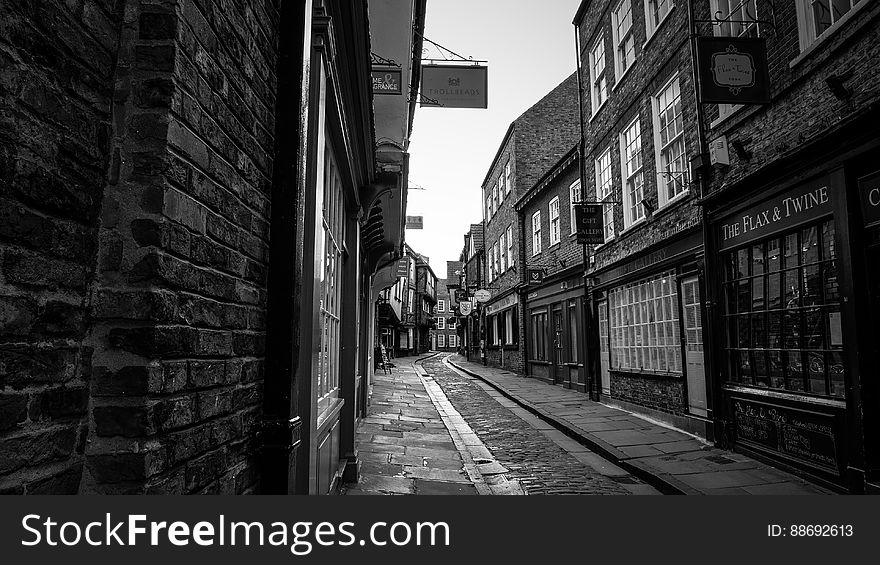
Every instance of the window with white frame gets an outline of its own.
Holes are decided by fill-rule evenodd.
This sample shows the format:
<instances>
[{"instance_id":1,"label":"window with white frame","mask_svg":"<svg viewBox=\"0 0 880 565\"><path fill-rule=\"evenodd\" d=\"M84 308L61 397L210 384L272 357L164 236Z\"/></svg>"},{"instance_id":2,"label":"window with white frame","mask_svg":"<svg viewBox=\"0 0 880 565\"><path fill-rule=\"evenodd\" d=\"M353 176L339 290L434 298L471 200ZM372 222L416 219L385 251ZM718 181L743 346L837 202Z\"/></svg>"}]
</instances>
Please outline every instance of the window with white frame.
<instances>
[{"instance_id":1,"label":"window with white frame","mask_svg":"<svg viewBox=\"0 0 880 565\"><path fill-rule=\"evenodd\" d=\"M616 76L618 83L623 75L630 67L634 61L635 57L635 41L633 31L632 4L632 0L621 0L612 13L612 26L614 45L614 55Z\"/></svg>"},{"instance_id":2,"label":"window with white frame","mask_svg":"<svg viewBox=\"0 0 880 565\"><path fill-rule=\"evenodd\" d=\"M505 335L505 345L512 345L516 343L517 329L515 326L515 315L516 309L514 308L510 308L504 313Z\"/></svg>"},{"instance_id":3,"label":"window with white frame","mask_svg":"<svg viewBox=\"0 0 880 565\"><path fill-rule=\"evenodd\" d=\"M655 145L657 165L657 182L659 205L663 205L685 192L688 180L681 96L679 79L676 75L654 98Z\"/></svg>"},{"instance_id":4,"label":"window with white frame","mask_svg":"<svg viewBox=\"0 0 880 565\"><path fill-rule=\"evenodd\" d=\"M533 256L541 253L541 222L540 211L536 211L532 217L533 250Z\"/></svg>"},{"instance_id":5,"label":"window with white frame","mask_svg":"<svg viewBox=\"0 0 880 565\"><path fill-rule=\"evenodd\" d=\"M437 344L439 348L445 348L446 346L446 335L444 334L438 334L437 337Z\"/></svg>"},{"instance_id":6,"label":"window with white frame","mask_svg":"<svg viewBox=\"0 0 880 565\"><path fill-rule=\"evenodd\" d=\"M495 279L494 262L492 256L494 246L490 245L488 249L488 259L487 263L488 269L488 279L490 283Z\"/></svg>"},{"instance_id":7,"label":"window with white frame","mask_svg":"<svg viewBox=\"0 0 880 565\"><path fill-rule=\"evenodd\" d=\"M446 321L444 317L437 317L436 320L436 325L438 330L445 330L446 328Z\"/></svg>"},{"instance_id":8,"label":"window with white frame","mask_svg":"<svg viewBox=\"0 0 880 565\"><path fill-rule=\"evenodd\" d=\"M498 186L499 204L503 203L505 195L504 180L504 176L505 175L501 174L497 182Z\"/></svg>"},{"instance_id":9,"label":"window with white frame","mask_svg":"<svg viewBox=\"0 0 880 565\"><path fill-rule=\"evenodd\" d=\"M590 74L592 110L594 114L596 113L608 97L608 91L606 71L605 42L604 34L601 34L592 49L589 56L589 70Z\"/></svg>"},{"instance_id":10,"label":"window with white frame","mask_svg":"<svg viewBox=\"0 0 880 565\"><path fill-rule=\"evenodd\" d=\"M491 194L487 195L486 202L486 215L487 221L492 219L492 201Z\"/></svg>"},{"instance_id":11,"label":"window with white frame","mask_svg":"<svg viewBox=\"0 0 880 565\"><path fill-rule=\"evenodd\" d=\"M710 0L711 13L724 21L717 25L712 25L714 36L737 37L759 37L759 26L755 21L757 17L757 11L756 0ZM733 104L718 104L719 120L723 120L744 106Z\"/></svg>"},{"instance_id":12,"label":"window with white frame","mask_svg":"<svg viewBox=\"0 0 880 565\"><path fill-rule=\"evenodd\" d=\"M508 268L514 267L514 245L512 228L512 224L507 227L506 233L507 247L506 254L507 252L507 260Z\"/></svg>"},{"instance_id":13,"label":"window with white frame","mask_svg":"<svg viewBox=\"0 0 880 565\"><path fill-rule=\"evenodd\" d=\"M506 191L509 195L512 187L512 177L511 164L509 160L505 166L505 179Z\"/></svg>"},{"instance_id":14,"label":"window with white frame","mask_svg":"<svg viewBox=\"0 0 880 565\"><path fill-rule=\"evenodd\" d=\"M437 312L442 313L446 311L446 301L443 299L439 299L437 305Z\"/></svg>"},{"instance_id":15,"label":"window with white frame","mask_svg":"<svg viewBox=\"0 0 880 565\"><path fill-rule=\"evenodd\" d=\"M500 252L499 243L497 240L493 247L493 254L496 277L500 277L502 273L500 269Z\"/></svg>"},{"instance_id":16,"label":"window with white frame","mask_svg":"<svg viewBox=\"0 0 880 565\"><path fill-rule=\"evenodd\" d=\"M559 243L561 238L559 210L559 197L555 196L549 203L549 243L551 247Z\"/></svg>"},{"instance_id":17,"label":"window with white frame","mask_svg":"<svg viewBox=\"0 0 880 565\"><path fill-rule=\"evenodd\" d=\"M610 145L595 161L596 189L597 199L601 202L612 199L613 193L611 161L612 162ZM610 204L603 205L603 216L604 238L606 243L615 237L614 224L614 205Z\"/></svg>"},{"instance_id":18,"label":"window with white frame","mask_svg":"<svg viewBox=\"0 0 880 565\"><path fill-rule=\"evenodd\" d=\"M645 370L674 373L682 373L682 362L679 321L679 309L677 285L674 273L670 271L611 290L608 297L611 356L611 368L616 369Z\"/></svg>"},{"instance_id":19,"label":"window with white frame","mask_svg":"<svg viewBox=\"0 0 880 565\"><path fill-rule=\"evenodd\" d=\"M451 330L455 330L456 328L456 321L454 317L450 317L447 324L447 329Z\"/></svg>"},{"instance_id":20,"label":"window with white frame","mask_svg":"<svg viewBox=\"0 0 880 565\"><path fill-rule=\"evenodd\" d=\"M843 20L852 9L861 4L867 4L870 0L797 0L796 4L800 43L800 47L802 51L806 49L825 34L837 29Z\"/></svg>"},{"instance_id":21,"label":"window with white frame","mask_svg":"<svg viewBox=\"0 0 880 565\"><path fill-rule=\"evenodd\" d=\"M674 0L645 0L646 26L646 36L651 37L663 21L674 5Z\"/></svg>"},{"instance_id":22,"label":"window with white frame","mask_svg":"<svg viewBox=\"0 0 880 565\"><path fill-rule=\"evenodd\" d=\"M506 238L506 234L502 233L499 240L500 271L500 273L504 273L507 269L506 254L506 246L505 242Z\"/></svg>"},{"instance_id":23,"label":"window with white frame","mask_svg":"<svg viewBox=\"0 0 880 565\"><path fill-rule=\"evenodd\" d=\"M624 200L624 227L627 228L645 217L642 202L644 195L642 160L642 151L639 119L638 115L624 130L620 136L622 175L622 184Z\"/></svg>"},{"instance_id":24,"label":"window with white frame","mask_svg":"<svg viewBox=\"0 0 880 565\"><path fill-rule=\"evenodd\" d=\"M575 205L581 201L581 183L579 178L569 186L570 200L570 229L572 234L576 233Z\"/></svg>"},{"instance_id":25,"label":"window with white frame","mask_svg":"<svg viewBox=\"0 0 880 565\"><path fill-rule=\"evenodd\" d=\"M492 185L492 201L494 210L498 210L498 206L499 202L498 197L498 187L497 183Z\"/></svg>"}]
</instances>

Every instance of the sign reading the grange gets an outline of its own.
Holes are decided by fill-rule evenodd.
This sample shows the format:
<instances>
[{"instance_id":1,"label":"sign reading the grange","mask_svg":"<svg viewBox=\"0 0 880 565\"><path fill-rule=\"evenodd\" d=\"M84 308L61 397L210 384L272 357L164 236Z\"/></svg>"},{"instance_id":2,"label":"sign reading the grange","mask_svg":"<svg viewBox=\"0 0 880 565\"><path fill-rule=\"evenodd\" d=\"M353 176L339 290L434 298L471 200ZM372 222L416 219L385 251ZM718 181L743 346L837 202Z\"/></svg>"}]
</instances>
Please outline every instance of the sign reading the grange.
<instances>
[{"instance_id":1,"label":"sign reading the grange","mask_svg":"<svg viewBox=\"0 0 880 565\"><path fill-rule=\"evenodd\" d=\"M372 69L372 77L373 93L380 95L401 95L403 91L402 88L402 72L400 68L392 67L378 67L374 66Z\"/></svg>"},{"instance_id":2,"label":"sign reading the grange","mask_svg":"<svg viewBox=\"0 0 880 565\"><path fill-rule=\"evenodd\" d=\"M766 44L764 38L714 37L697 37L697 62L699 78L701 103L756 104L769 104L770 94Z\"/></svg>"},{"instance_id":3,"label":"sign reading the grange","mask_svg":"<svg viewBox=\"0 0 880 565\"><path fill-rule=\"evenodd\" d=\"M487 109L488 105L487 91L488 81L488 68L484 66L470 65L422 65L421 107L469 108Z\"/></svg>"},{"instance_id":4,"label":"sign reading the grange","mask_svg":"<svg viewBox=\"0 0 880 565\"><path fill-rule=\"evenodd\" d=\"M576 239L578 244L587 244L600 245L605 243L603 224L603 204L581 204L575 204Z\"/></svg>"},{"instance_id":5,"label":"sign reading the grange","mask_svg":"<svg viewBox=\"0 0 880 565\"><path fill-rule=\"evenodd\" d=\"M861 178L858 182L864 226L869 227L875 225L880 224L880 172L876 172L866 177Z\"/></svg>"},{"instance_id":6,"label":"sign reading the grange","mask_svg":"<svg viewBox=\"0 0 880 565\"><path fill-rule=\"evenodd\" d=\"M797 188L767 202L748 209L722 220L719 227L719 250L725 250L797 225L802 222L818 218L832 212L831 192L826 177Z\"/></svg>"}]
</instances>

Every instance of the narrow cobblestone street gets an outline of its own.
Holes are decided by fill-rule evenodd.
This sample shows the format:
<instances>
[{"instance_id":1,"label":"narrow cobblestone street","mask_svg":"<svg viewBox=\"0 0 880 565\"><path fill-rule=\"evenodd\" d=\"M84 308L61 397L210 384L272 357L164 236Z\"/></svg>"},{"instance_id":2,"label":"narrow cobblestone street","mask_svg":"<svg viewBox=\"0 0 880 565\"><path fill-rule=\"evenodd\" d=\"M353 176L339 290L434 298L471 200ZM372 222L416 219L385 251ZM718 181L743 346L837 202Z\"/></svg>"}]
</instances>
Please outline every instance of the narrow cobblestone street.
<instances>
[{"instance_id":1,"label":"narrow cobblestone street","mask_svg":"<svg viewBox=\"0 0 880 565\"><path fill-rule=\"evenodd\" d=\"M361 425L358 433L360 456L362 462L360 483L346 487L345 494L656 494L655 489L598 456L557 430L492 391L485 385L445 363L445 356L435 355L418 364L414 358L398 360L391 374L377 374L370 414Z\"/></svg>"}]
</instances>

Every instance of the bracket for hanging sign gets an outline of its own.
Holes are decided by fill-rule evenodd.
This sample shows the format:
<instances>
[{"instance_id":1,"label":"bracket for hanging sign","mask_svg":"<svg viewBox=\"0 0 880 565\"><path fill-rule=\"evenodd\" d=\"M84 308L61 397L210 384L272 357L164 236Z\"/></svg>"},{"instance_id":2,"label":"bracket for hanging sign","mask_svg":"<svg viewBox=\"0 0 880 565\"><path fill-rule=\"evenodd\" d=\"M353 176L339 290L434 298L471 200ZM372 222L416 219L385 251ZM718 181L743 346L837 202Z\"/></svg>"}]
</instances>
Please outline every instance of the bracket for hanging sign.
<instances>
[{"instance_id":1,"label":"bracket for hanging sign","mask_svg":"<svg viewBox=\"0 0 880 565\"><path fill-rule=\"evenodd\" d=\"M694 19L692 23L699 24L710 24L713 26L721 26L725 24L741 24L746 27L751 24L766 25L776 30L776 22L775 7L772 0L765 1L769 6L771 16L771 20L760 19L749 12L750 5L754 0L742 0L738 5L730 7L728 15L722 18L723 12L719 10L714 13L714 18L710 19ZM743 12L746 19L733 19L735 15L738 16Z\"/></svg>"}]
</instances>

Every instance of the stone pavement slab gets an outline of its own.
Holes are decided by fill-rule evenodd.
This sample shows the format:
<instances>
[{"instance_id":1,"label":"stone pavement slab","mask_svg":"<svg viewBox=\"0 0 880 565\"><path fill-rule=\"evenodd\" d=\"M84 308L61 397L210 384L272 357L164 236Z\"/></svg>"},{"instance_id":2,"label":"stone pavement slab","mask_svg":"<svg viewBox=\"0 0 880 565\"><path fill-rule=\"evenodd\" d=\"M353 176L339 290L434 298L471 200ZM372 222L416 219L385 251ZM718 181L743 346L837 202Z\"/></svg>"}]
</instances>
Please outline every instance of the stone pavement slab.
<instances>
[{"instance_id":1,"label":"stone pavement slab","mask_svg":"<svg viewBox=\"0 0 880 565\"><path fill-rule=\"evenodd\" d=\"M446 359L451 365L490 385L506 397L568 434L576 437L593 451L599 453L609 461L669 492L688 494L833 494L827 490L791 474L742 455L716 448L693 436L616 408L592 401L582 393L548 384L542 381L467 361L462 356L454 355Z\"/></svg>"}]
</instances>

